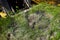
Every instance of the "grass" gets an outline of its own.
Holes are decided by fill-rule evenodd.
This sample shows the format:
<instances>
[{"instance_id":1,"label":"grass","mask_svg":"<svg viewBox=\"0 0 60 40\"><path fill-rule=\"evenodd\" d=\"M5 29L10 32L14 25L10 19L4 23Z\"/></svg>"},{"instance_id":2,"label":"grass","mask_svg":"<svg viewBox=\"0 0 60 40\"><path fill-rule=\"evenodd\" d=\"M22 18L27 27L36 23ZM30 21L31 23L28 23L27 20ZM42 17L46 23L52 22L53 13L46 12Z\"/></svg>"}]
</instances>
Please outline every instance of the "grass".
<instances>
[{"instance_id":1,"label":"grass","mask_svg":"<svg viewBox=\"0 0 60 40\"><path fill-rule=\"evenodd\" d=\"M19 40L24 40L25 39L25 40L41 40L41 39L44 40L44 37L46 40L59 40L60 39L60 31L59 31L60 30L59 27L60 27L60 22L59 21L60 19L59 16L60 16L60 13L59 10L60 10L60 7L51 5L45 3L40 3L39 5L35 6L32 7L32 9L26 13L27 15L34 14L38 9L39 11L45 11L45 14L50 14L47 16L49 18L50 17L51 19L50 19L49 29L46 30L46 31L43 31L44 29L41 29L41 30L37 28L36 29L32 29L28 26L28 22L27 19L25 18L25 13L19 13L19 15L18 15L15 18L18 24L19 24L19 27L21 28L22 31L21 33L22 36L18 37ZM48 20L47 18L46 20ZM46 39L46 37L48 38ZM45 19L42 19L45 20ZM17 34L20 35L20 34ZM38 26L37 26L38 27ZM43 26L42 26L43 27ZM47 36L48 36L48 37Z\"/></svg>"},{"instance_id":2,"label":"grass","mask_svg":"<svg viewBox=\"0 0 60 40\"><path fill-rule=\"evenodd\" d=\"M22 13L20 12L18 13L19 15L16 15L14 16L14 21L16 23L12 29L11 28L6 31L9 31L9 30L11 31L11 30L13 30L13 28L16 28L16 29L14 29L15 31L13 33L15 38L12 39L10 40L59 40L60 39L60 18L59 17L60 17L60 11L59 10L60 10L60 7L58 6L51 5L46 3L41 3L38 5L32 7L32 9L28 11L27 13ZM27 18L29 17L29 15L33 14L32 15L36 13L36 11L43 11L44 13L41 14L39 13L39 18L41 15L44 15L44 16L42 16L42 18L40 18L39 22L36 23L35 25L34 28L31 28L28 23L29 23ZM0 25L1 24L1 26L6 27L7 28L7 26L10 24L11 21L10 17L5 19L1 19ZM1 36L0 38L2 38ZM5 37L6 35L4 36ZM3 40L3 39L0 39ZM8 25L6 26L6 25ZM8 19L9 19L9 20ZM3 22L4 21L4 22ZM1 23L2 23L2 24ZM7 33L7 32L6 32Z\"/></svg>"}]
</instances>

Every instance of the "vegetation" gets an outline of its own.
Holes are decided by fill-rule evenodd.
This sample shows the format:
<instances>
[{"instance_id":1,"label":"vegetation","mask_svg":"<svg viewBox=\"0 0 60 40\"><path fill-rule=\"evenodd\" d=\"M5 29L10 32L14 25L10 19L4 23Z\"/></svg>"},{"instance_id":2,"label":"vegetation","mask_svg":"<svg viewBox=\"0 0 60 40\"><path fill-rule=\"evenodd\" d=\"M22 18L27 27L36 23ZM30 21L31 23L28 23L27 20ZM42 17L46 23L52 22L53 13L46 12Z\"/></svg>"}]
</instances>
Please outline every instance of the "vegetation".
<instances>
[{"instance_id":1,"label":"vegetation","mask_svg":"<svg viewBox=\"0 0 60 40\"><path fill-rule=\"evenodd\" d=\"M6 39L6 35L8 32L11 32L13 34L13 37L11 36L12 37L11 40L60 40L60 18L59 17L60 17L60 11L59 11L60 10L60 7L59 6L51 5L46 3L40 3L39 5L34 6L31 8L32 9L25 13L24 12L20 12L17 14L14 15L14 19L13 18L12 25L10 26L10 28L7 27L11 24L11 18L9 17L6 18L6 19L1 18L1 21L0 21L0 29L1 27L4 27L3 30L5 30L5 33L2 34L0 35L4 35L4 39L1 39L2 38L2 36L0 37L1 40L3 40ZM6 30L8 31L6 32ZM3 32L2 30L1 32ZM14 25L12 26L12 25ZM11 27L13 27L11 28ZM12 31L12 30L14 30ZM36 20L35 20L36 19ZM30 25L31 24L31 25ZM5 29L6 28L6 29ZM5 34L5 35L4 35Z\"/></svg>"}]
</instances>

